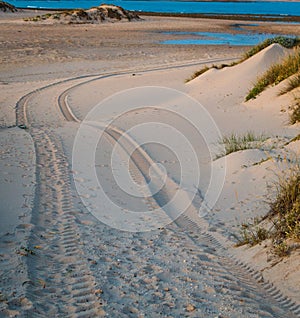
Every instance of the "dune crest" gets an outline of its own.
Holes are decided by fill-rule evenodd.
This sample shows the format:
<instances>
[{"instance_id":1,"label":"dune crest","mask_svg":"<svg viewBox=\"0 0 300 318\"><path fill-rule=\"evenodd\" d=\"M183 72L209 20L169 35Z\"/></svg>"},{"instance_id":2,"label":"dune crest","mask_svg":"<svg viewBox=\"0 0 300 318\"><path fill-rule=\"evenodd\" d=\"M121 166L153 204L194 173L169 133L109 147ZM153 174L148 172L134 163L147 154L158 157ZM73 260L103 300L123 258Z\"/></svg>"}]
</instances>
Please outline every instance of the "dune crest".
<instances>
[{"instance_id":1,"label":"dune crest","mask_svg":"<svg viewBox=\"0 0 300 318\"><path fill-rule=\"evenodd\" d=\"M41 22L42 21L53 22L51 23L57 22L69 24L95 24L105 22L114 22L123 20L128 21L139 20L140 18L136 13L128 11L119 6L104 4L85 10L81 9L69 10L61 12L50 13L40 16L39 15L32 18L25 19L25 21Z\"/></svg>"}]
</instances>

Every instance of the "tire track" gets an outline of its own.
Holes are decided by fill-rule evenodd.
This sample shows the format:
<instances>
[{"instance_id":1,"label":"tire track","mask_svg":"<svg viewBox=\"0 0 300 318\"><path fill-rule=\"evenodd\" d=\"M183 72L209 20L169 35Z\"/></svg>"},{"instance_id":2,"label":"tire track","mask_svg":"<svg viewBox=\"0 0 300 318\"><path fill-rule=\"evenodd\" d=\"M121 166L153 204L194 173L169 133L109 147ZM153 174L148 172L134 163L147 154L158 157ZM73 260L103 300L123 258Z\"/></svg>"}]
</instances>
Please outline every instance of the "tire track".
<instances>
[{"instance_id":1,"label":"tire track","mask_svg":"<svg viewBox=\"0 0 300 318\"><path fill-rule=\"evenodd\" d=\"M80 233L76 221L70 186L68 162L63 153L60 142L52 132L39 129L31 128L30 133L35 143L37 163L37 185L34 208L32 214L32 222L34 226L29 242L29 250L34 251L28 258L29 283L27 288L28 296L34 306L26 313L31 317L98 317L102 315L101 301L96 294L95 288L96 284L81 246Z\"/></svg>"},{"instance_id":2,"label":"tire track","mask_svg":"<svg viewBox=\"0 0 300 318\"><path fill-rule=\"evenodd\" d=\"M85 259L82 249L78 246L79 238L71 195L68 164L60 142L51 130L29 128L29 132L34 139L37 156L37 174L38 184L32 221L35 226L28 247L41 246L33 255L29 255L28 262L30 281L27 288L29 296L33 303L33 308L27 311L30 317L56 316L67 317L97 317L104 314L94 288L95 280ZM204 245L207 252L215 253L218 257L218 262L213 262L214 268L213 273L216 277L233 283L233 291L240 284L259 298L268 300L272 306L267 308L260 308L262 316L274 309L274 317L282 317L282 308L291 312L290 317L300 317L300 307L285 297L271 284L267 282L262 282L261 276L251 268L227 255L222 244L210 233L204 232L205 225L204 220L200 220L195 211L189 211L184 215L180 216L175 222L191 240L191 248ZM96 75L87 75L54 83L34 91L22 97L16 105L16 121L17 125L29 126L26 109L31 98L49 88L64 83L95 76ZM145 180L150 178L147 172L151 162L142 152L136 152L136 157L132 158L137 169L131 173L139 180L142 175ZM59 96L58 105L67 121L79 121L73 113L65 101L69 91L78 86L103 77L101 76L75 85L65 91ZM163 205L170 195L167 190L162 197L150 199L149 206ZM114 127L107 132L116 142L123 133ZM128 144L124 146L124 150L128 152L128 146L135 147L134 142L127 136ZM251 295L246 295L243 299L251 305ZM61 286L68 286L64 291ZM211 267L210 260L206 266Z\"/></svg>"},{"instance_id":3,"label":"tire track","mask_svg":"<svg viewBox=\"0 0 300 318\"><path fill-rule=\"evenodd\" d=\"M290 314L286 317L300 317L300 305L294 302L282 294L280 290L271 283L264 280L261 274L253 269L248 265L241 262L228 253L226 248L222 242L214 236L214 233L210 233L206 230L207 226L207 222L198 216L198 211L192 204L186 211L173 221L178 227L183 229L195 246L207 245L207 249L214 252L218 257L218 263L221 267L226 269L226 272L235 275L229 280L237 286L241 285L243 290L249 290L252 294L242 299L245 303L256 294L257 299L263 299L268 301L268 306L262 306L261 313L262 318L268 313L272 312L273 317L282 318L289 310ZM109 127L106 131L116 142L120 143L119 139L122 137L122 148L127 151L135 165L148 183L151 179L150 175L147 175L154 163L147 153L145 152L126 133L115 127ZM166 203L172 198L173 191L169 192L169 188L172 187L173 180L167 180L167 186L162 189L163 193L158 196L154 196L156 203L163 208ZM232 297L238 296L233 293ZM218 278L218 274L213 277ZM136 149L135 153L132 149ZM234 286L233 290L237 289ZM174 216L168 215L172 218Z\"/></svg>"},{"instance_id":4,"label":"tire track","mask_svg":"<svg viewBox=\"0 0 300 318\"><path fill-rule=\"evenodd\" d=\"M262 299L268 299L271 305L276 308L278 305L284 309L290 311L291 316L300 317L300 305L283 295L281 291L271 283L263 279L262 275L254 270L247 264L241 262L231 255L227 255L226 251L226 247L215 238L213 234L204 230L207 226L206 220L200 219L195 208L191 207L187 212L180 216L174 221L176 225L185 230L187 236L192 240L195 245L206 243L209 249L213 249L220 258L221 266L224 266L228 272L233 273L238 277L238 281L243 284L245 289L254 290L257 295L261 295ZM131 159L137 169L133 169L132 173L135 179L142 182L137 174L137 170L148 183L151 179L148 173L150 166L154 163L147 153L143 152L139 146L127 135L122 131L115 127L111 127L105 131L115 142L119 142L119 138L125 135L125 139L129 144L121 146L129 155L132 154ZM165 193L159 198L147 199L147 204L150 210L153 210L155 203L163 207L166 199L173 196L169 193ZM76 85L63 93L64 98L73 89L79 86ZM66 103L60 106L66 111L71 107ZM274 317L282 317L282 312L279 308L279 313L273 313ZM72 121L80 122L73 113L71 113ZM133 149L139 149L139 151L133 153Z\"/></svg>"},{"instance_id":5,"label":"tire track","mask_svg":"<svg viewBox=\"0 0 300 318\"><path fill-rule=\"evenodd\" d=\"M72 197L69 166L60 141L50 129L45 129L41 126L37 128L31 126L33 118L28 118L27 109L30 105L31 100L38 94L49 88L89 76L84 76L73 79L68 79L42 87L22 97L16 105L16 124L22 128L27 128L34 142L37 168L36 173L37 184L31 222L33 226L28 244L27 271L28 269L27 297L33 305L25 311L27 316L32 317L99 317L105 314L101 305L101 300L95 290L96 283L88 264L81 245L80 233L76 221ZM35 127L37 122L33 122Z\"/></svg>"}]
</instances>

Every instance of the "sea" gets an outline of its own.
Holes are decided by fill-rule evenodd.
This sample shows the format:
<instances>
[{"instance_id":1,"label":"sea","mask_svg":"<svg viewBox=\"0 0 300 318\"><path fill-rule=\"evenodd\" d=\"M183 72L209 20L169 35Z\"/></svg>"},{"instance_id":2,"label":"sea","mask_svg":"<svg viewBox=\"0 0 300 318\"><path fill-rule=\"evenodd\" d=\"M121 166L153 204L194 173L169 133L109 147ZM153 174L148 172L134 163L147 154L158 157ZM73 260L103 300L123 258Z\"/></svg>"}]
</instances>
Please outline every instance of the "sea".
<instances>
[{"instance_id":1,"label":"sea","mask_svg":"<svg viewBox=\"0 0 300 318\"><path fill-rule=\"evenodd\" d=\"M276 16L300 16L300 2L263 1L241 2L222 2L210 1L206 2L198 1L156 1L150 0L146 1L134 0L104 0L105 3L118 5L128 10L163 13L189 13L193 14L197 13L206 14L244 14ZM22 0L11 0L10 3L20 8L36 8L59 9L70 9L79 8L86 9L93 6L97 6L101 4L101 0L47 0L30 0L26 1Z\"/></svg>"}]
</instances>

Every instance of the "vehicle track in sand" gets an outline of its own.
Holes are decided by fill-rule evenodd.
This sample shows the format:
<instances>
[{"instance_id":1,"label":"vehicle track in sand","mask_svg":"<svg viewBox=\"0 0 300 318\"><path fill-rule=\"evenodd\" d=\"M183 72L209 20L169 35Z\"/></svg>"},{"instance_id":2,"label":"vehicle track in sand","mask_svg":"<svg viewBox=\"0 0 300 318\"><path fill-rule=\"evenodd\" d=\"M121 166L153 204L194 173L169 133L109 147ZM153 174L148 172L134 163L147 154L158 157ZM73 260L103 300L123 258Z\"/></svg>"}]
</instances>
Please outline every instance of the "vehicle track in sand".
<instances>
[{"instance_id":1,"label":"vehicle track in sand","mask_svg":"<svg viewBox=\"0 0 300 318\"><path fill-rule=\"evenodd\" d=\"M112 273L109 258L120 253L121 242L111 246L107 252L107 261L91 267L86 260L86 253L81 246L81 231L78 225L72 196L75 192L70 175L70 166L59 137L52 128L40 122L34 106L35 99L41 97L45 91L54 87L63 87L57 99L57 105L66 121L80 122L65 101L70 90L94 80L113 75L104 75L89 75L57 82L34 91L21 98L16 106L17 125L27 127L35 145L37 162L37 186L32 218L33 227L27 248L42 247L35 250L35 255L28 255L28 275L30 280L27 284L27 297L34 305L26 313L32 317L99 317L103 312L102 301L96 291L96 286L110 284L110 275L115 276L119 283L127 284L129 289L139 295L139 310L148 305L146 293L154 297L151 290L143 288L141 281L150 274L142 274L130 269L125 277L118 273L117 267ZM233 259L213 233L208 233L203 225L204 220L200 219L192 207L172 224L166 227L167 235L159 234L161 247L168 249L177 249L172 257L180 263L180 249L189 250L192 255L190 262L197 261L200 279L217 291L219 286L219 295L215 297L202 292L201 297L206 300L200 310L207 311L202 317L210 317L218 307L217 302L224 303L231 301L234 308L228 309L232 317L300 317L300 305L292 302L270 283L264 282L261 276L247 265ZM130 172L138 182L145 183L151 158L146 158L142 151L134 152L133 164ZM134 316L134 311L122 312L124 305L103 293L103 297L109 317ZM113 144L118 141L122 133L118 128L111 127L106 132ZM105 238L94 233L90 236L92 243L90 249L96 248L96 242L107 243ZM147 204L150 209L163 206L165 202L149 198ZM164 280L161 269L152 275L161 277L153 282L153 288L160 287L159 282ZM131 241L140 244L143 240L143 234L129 234ZM150 317L162 316L149 305L144 314ZM122 148L135 147L135 142L127 135ZM185 302L191 297L186 290L186 295L179 290L171 299L181 296ZM158 309L172 315L172 305L168 310L162 301ZM183 243L182 247L171 244L177 240ZM201 311L195 310L194 317L201 317ZM162 268L166 261L158 258ZM182 287L183 291L189 285L186 281ZM99 231L109 231L99 225ZM177 269L180 273L182 269L179 264ZM170 195L166 189L165 198ZM183 310L181 302L178 306ZM136 290L138 285L142 290ZM65 89L64 84L70 86ZM238 304L243 309L237 308ZM124 289L120 284L120 290Z\"/></svg>"}]
</instances>

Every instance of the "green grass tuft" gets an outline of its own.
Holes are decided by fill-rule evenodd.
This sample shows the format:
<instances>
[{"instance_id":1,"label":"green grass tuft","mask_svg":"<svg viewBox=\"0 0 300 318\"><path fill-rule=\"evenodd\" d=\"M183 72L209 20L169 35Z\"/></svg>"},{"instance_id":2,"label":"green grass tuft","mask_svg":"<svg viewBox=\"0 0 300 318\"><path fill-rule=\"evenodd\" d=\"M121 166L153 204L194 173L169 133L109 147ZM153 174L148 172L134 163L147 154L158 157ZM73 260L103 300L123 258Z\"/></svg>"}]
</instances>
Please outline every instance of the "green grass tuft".
<instances>
[{"instance_id":1,"label":"green grass tuft","mask_svg":"<svg viewBox=\"0 0 300 318\"><path fill-rule=\"evenodd\" d=\"M249 131L244 135L240 136L234 133L233 133L228 136L224 136L219 142L224 148L224 152L219 155L218 158L229 154L235 152L242 150L260 148L263 142L267 139L266 136L262 135L255 135L253 132Z\"/></svg>"},{"instance_id":2,"label":"green grass tuft","mask_svg":"<svg viewBox=\"0 0 300 318\"><path fill-rule=\"evenodd\" d=\"M251 89L246 97L246 101L254 98L260 93L268 86L273 84L277 85L277 84L300 71L300 49L295 49L294 53L290 55L286 58L280 63L272 65L257 81L253 88Z\"/></svg>"}]
</instances>

